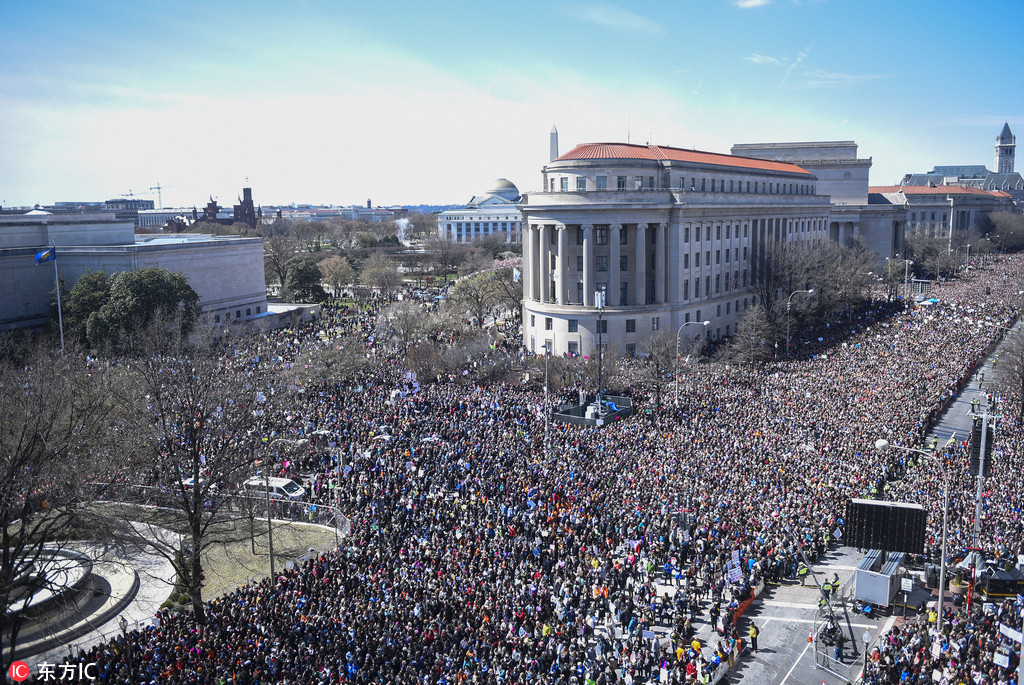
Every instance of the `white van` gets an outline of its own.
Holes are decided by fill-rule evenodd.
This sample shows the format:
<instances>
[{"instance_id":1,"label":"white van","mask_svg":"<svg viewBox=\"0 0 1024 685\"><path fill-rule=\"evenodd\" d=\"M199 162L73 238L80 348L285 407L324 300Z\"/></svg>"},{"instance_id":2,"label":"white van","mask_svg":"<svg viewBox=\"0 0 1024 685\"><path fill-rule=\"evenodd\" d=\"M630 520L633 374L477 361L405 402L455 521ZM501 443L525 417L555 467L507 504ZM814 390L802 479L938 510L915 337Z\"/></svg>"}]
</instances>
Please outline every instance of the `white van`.
<instances>
[{"instance_id":1,"label":"white van","mask_svg":"<svg viewBox=\"0 0 1024 685\"><path fill-rule=\"evenodd\" d=\"M272 499L301 501L305 495L305 489L293 480L285 478L273 477L267 479L260 477L255 477L247 480L243 486L246 493L253 496L265 497L268 490Z\"/></svg>"}]
</instances>

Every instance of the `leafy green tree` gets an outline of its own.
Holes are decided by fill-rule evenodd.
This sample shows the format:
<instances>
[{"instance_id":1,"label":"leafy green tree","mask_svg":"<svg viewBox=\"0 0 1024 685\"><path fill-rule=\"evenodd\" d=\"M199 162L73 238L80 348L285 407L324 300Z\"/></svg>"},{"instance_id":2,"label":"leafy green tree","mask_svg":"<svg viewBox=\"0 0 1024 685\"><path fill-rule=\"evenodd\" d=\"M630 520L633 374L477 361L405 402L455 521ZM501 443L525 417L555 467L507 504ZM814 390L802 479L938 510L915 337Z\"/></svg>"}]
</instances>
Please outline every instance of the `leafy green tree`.
<instances>
[{"instance_id":1,"label":"leafy green tree","mask_svg":"<svg viewBox=\"0 0 1024 685\"><path fill-rule=\"evenodd\" d=\"M288 260L286 267L286 275L284 283L284 289L286 297L308 302L319 302L326 299L326 294L321 284L322 273L317 264L316 260L308 256L295 256Z\"/></svg>"},{"instance_id":2,"label":"leafy green tree","mask_svg":"<svg viewBox=\"0 0 1024 685\"><path fill-rule=\"evenodd\" d=\"M90 317L94 312L98 312L109 301L112 279L107 272L96 270L89 270L80 277L71 290L62 306L63 310L62 314L66 336L70 340L75 340L84 345L88 343L87 332L87 324Z\"/></svg>"},{"instance_id":3,"label":"leafy green tree","mask_svg":"<svg viewBox=\"0 0 1024 685\"><path fill-rule=\"evenodd\" d=\"M192 330L199 314L199 297L182 274L155 267L150 267L132 271L121 272L112 278L108 300L98 310L89 314L86 325L86 332L90 346L97 349L109 346L123 349L130 346L133 337L157 321L172 321L181 332L186 334Z\"/></svg>"}]
</instances>

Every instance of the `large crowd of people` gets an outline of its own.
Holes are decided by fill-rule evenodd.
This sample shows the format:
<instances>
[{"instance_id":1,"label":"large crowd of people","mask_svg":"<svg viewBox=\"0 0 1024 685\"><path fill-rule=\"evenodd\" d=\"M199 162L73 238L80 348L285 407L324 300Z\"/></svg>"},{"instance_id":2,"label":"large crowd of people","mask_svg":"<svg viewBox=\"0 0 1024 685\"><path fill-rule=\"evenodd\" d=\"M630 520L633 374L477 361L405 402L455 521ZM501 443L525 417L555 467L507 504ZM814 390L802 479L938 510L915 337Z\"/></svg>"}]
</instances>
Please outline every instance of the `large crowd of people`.
<instances>
[{"instance_id":1,"label":"large crowd of people","mask_svg":"<svg viewBox=\"0 0 1024 685\"><path fill-rule=\"evenodd\" d=\"M308 484L312 504L338 504L353 528L340 548L210 602L207 625L197 625L189 614L160 613L158 623L81 652L75 660L97 664L103 683L228 683L573 684L706 682L718 664L735 658L742 638L731 614L758 581L796 577L802 557L812 562L833 545L849 498L879 496L924 504L929 510L929 554L937 555L943 483L936 469L874 449L876 439L921 449L931 422L1017 316L1024 263L1008 257L969 279L939 286L934 305L903 308L880 301L862 309L852 323L830 327L801 346L798 358L761 365L710 363L694 365L680 382L680 404L599 428L553 424L546 443L543 392L516 379L482 385L452 379L416 379L375 341L377 304L326 309L320 321L267 335L279 351L273 363L291 364L340 335L360 337L373 364L345 382L313 382L290 397L289 420L266 428L279 436L311 440L305 453L281 465L281 475L313 474ZM909 682L1006 684L1013 675L992 661L1003 640L992 626L1000 620L1020 625L1020 607L1000 605L997 616L970 616L950 605L944 635L927 622L894 630L872 654L863 679L874 684ZM993 482L1014 484L985 492L983 546L1004 555L1024 554L1020 426L1002 421ZM951 461L950 550L961 549L970 541L974 507L962 444ZM641 407L652 403L635 360L623 360L616 372ZM654 624L668 629L672 638L653 652L643 633ZM712 642L696 640L697 624L714 621ZM680 586L672 597L657 593L656 584L667 581Z\"/></svg>"}]
</instances>

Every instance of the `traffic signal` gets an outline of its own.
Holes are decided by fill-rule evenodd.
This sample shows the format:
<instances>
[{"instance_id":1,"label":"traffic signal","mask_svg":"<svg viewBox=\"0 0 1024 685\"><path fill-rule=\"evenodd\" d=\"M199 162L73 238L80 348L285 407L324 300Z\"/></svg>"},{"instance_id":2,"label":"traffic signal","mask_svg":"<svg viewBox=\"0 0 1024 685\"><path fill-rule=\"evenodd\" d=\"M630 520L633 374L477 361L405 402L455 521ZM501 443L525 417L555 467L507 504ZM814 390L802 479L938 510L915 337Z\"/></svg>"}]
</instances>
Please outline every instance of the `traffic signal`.
<instances>
[{"instance_id":1,"label":"traffic signal","mask_svg":"<svg viewBox=\"0 0 1024 685\"><path fill-rule=\"evenodd\" d=\"M994 428L990 425L986 426L983 434L983 421L982 417L976 417L973 424L971 437L970 454L970 467L972 476L977 477L981 460L981 451L984 434L984 477L990 477L992 468L992 457L994 438Z\"/></svg>"}]
</instances>

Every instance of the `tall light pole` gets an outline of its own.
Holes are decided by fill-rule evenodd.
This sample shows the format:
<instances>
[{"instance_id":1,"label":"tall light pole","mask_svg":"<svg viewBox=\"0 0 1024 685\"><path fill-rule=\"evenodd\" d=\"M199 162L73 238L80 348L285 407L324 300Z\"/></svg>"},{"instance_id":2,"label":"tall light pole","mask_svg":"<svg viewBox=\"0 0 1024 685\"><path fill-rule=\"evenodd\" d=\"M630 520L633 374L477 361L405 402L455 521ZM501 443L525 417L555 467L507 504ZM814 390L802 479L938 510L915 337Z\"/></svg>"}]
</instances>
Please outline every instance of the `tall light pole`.
<instances>
[{"instance_id":1,"label":"tall light pole","mask_svg":"<svg viewBox=\"0 0 1024 685\"><path fill-rule=\"evenodd\" d=\"M949 221L948 242L947 253L952 254L952 238L954 227L954 200L951 196L946 198L950 206Z\"/></svg>"},{"instance_id":2,"label":"tall light pole","mask_svg":"<svg viewBox=\"0 0 1024 685\"><path fill-rule=\"evenodd\" d=\"M677 330L676 345L676 367L674 371L675 395L675 405L677 409L679 406L679 386L678 379L680 363L679 355L680 355L679 347L680 335L683 328L688 325L700 325L707 327L710 323L709 319L702 322L698 321L686 322L680 325Z\"/></svg>"},{"instance_id":3,"label":"tall light pole","mask_svg":"<svg viewBox=\"0 0 1024 685\"><path fill-rule=\"evenodd\" d=\"M598 418L602 418L604 411L603 406L603 314L605 303L605 293L602 289L595 292L595 305L598 309L598 327L599 341L598 345L599 363L598 396Z\"/></svg>"},{"instance_id":4,"label":"tall light pole","mask_svg":"<svg viewBox=\"0 0 1024 685\"><path fill-rule=\"evenodd\" d=\"M549 431L550 421L549 388L549 377L548 373L549 363L549 359L552 349L551 341L545 341L544 345L545 355L545 377L544 392L545 432L544 436L545 458L550 455Z\"/></svg>"},{"instance_id":5,"label":"tall light pole","mask_svg":"<svg viewBox=\"0 0 1024 685\"><path fill-rule=\"evenodd\" d=\"M940 461L937 454L932 453L922 450L893 445L884 439L875 440L875 448L881 452L891 449L920 454L939 462L944 483L943 504L943 517L941 551L937 626L941 634L943 624L944 599L945 589L948 528L949 490L948 473L945 464ZM953 433L942 449L946 449L954 442L955 433Z\"/></svg>"},{"instance_id":6,"label":"tall light pole","mask_svg":"<svg viewBox=\"0 0 1024 685\"><path fill-rule=\"evenodd\" d=\"M786 310L787 316L787 331L786 354L788 358L790 352L790 345L791 337L790 333L791 321L791 302L794 295L803 293L809 295L814 293L814 289L807 290L801 290L795 291L788 297Z\"/></svg>"},{"instance_id":7,"label":"tall light pole","mask_svg":"<svg viewBox=\"0 0 1024 685\"><path fill-rule=\"evenodd\" d=\"M909 266L914 264L914 262L910 260L904 259L905 263L905 269L904 292L904 305L909 297Z\"/></svg>"}]
</instances>

